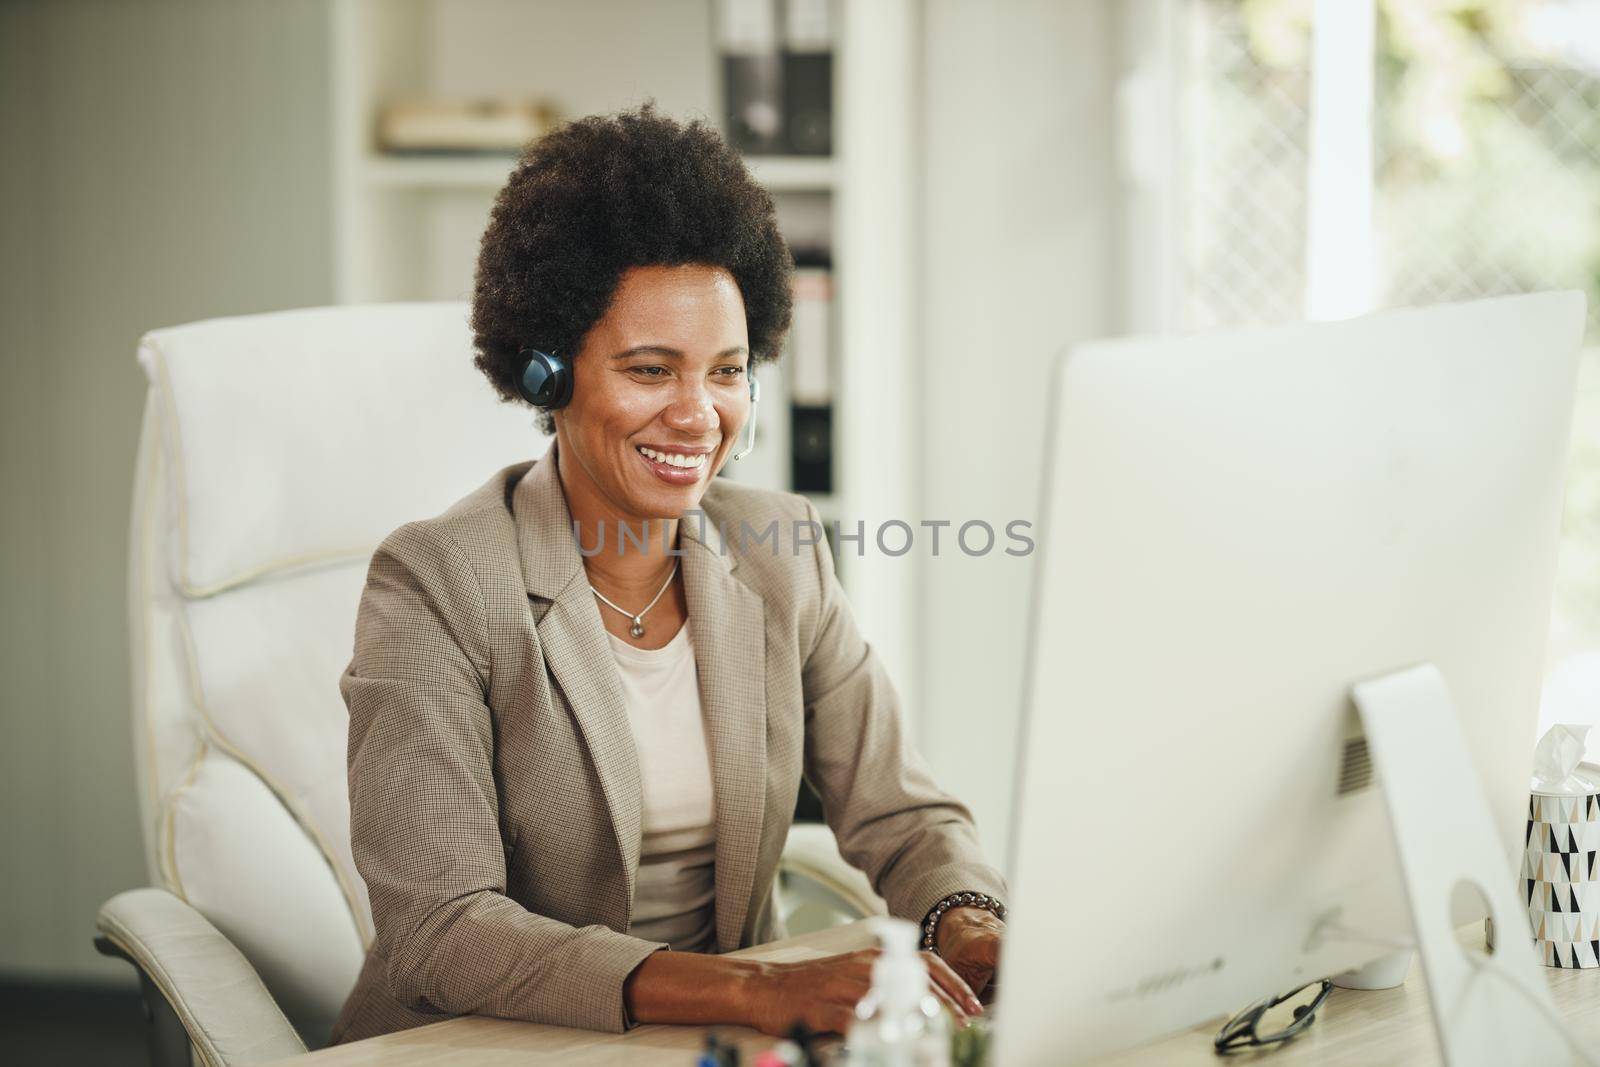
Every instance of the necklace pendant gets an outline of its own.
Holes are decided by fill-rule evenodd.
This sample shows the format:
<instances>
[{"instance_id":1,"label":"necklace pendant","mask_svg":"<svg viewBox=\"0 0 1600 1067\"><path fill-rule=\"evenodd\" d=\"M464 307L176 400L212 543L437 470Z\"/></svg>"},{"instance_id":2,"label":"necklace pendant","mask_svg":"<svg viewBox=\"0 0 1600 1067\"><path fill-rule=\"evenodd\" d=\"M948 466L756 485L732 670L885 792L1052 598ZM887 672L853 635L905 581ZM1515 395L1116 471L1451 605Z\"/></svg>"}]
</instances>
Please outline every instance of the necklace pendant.
<instances>
[{"instance_id":1,"label":"necklace pendant","mask_svg":"<svg viewBox=\"0 0 1600 1067\"><path fill-rule=\"evenodd\" d=\"M639 619L635 618L630 629L630 633L635 639L643 636L645 632L644 624Z\"/></svg>"}]
</instances>

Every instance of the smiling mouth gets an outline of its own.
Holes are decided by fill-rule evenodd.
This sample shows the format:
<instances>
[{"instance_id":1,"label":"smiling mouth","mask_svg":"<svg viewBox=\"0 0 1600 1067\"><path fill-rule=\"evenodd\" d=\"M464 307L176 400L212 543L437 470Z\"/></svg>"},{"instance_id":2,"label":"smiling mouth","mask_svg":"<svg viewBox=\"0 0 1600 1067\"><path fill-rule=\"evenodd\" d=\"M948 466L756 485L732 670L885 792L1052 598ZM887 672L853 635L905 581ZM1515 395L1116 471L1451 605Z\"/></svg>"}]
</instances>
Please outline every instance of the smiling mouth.
<instances>
[{"instance_id":1,"label":"smiling mouth","mask_svg":"<svg viewBox=\"0 0 1600 1067\"><path fill-rule=\"evenodd\" d=\"M708 458L708 453L673 453L660 451L643 446L636 446L636 451L647 459L653 462L686 471L698 471L704 467Z\"/></svg>"}]
</instances>

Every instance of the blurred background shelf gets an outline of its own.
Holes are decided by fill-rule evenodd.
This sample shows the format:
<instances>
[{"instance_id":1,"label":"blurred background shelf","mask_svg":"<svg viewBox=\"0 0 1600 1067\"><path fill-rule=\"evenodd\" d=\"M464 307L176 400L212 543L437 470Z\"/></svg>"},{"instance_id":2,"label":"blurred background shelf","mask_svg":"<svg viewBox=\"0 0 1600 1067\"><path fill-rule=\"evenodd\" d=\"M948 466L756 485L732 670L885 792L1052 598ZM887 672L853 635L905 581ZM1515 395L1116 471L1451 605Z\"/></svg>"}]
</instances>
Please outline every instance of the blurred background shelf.
<instances>
[{"instance_id":1,"label":"blurred background shelf","mask_svg":"<svg viewBox=\"0 0 1600 1067\"><path fill-rule=\"evenodd\" d=\"M831 158L813 157L764 156L746 156L746 162L755 178L774 191L805 191L828 192L834 190L836 169Z\"/></svg>"},{"instance_id":2,"label":"blurred background shelf","mask_svg":"<svg viewBox=\"0 0 1600 1067\"><path fill-rule=\"evenodd\" d=\"M368 186L394 189L447 190L497 192L511 171L516 158L502 155L418 156L374 154L363 158L360 167L361 177ZM834 190L836 170L833 159L820 157L750 156L745 159L754 177L774 193L795 192L830 193Z\"/></svg>"},{"instance_id":3,"label":"blurred background shelf","mask_svg":"<svg viewBox=\"0 0 1600 1067\"><path fill-rule=\"evenodd\" d=\"M421 157L373 155L362 160L361 175L369 186L404 189L446 189L495 192L505 181L515 160L507 156Z\"/></svg>"}]
</instances>

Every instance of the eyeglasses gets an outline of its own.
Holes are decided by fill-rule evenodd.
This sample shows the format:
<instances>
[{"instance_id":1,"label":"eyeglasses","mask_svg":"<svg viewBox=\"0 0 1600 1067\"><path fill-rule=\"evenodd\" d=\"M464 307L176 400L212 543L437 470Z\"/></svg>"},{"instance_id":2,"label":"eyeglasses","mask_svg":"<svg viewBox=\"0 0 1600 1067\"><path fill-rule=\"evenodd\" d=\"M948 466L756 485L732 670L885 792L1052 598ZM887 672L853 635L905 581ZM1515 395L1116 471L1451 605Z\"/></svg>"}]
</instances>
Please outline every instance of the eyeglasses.
<instances>
[{"instance_id":1,"label":"eyeglasses","mask_svg":"<svg viewBox=\"0 0 1600 1067\"><path fill-rule=\"evenodd\" d=\"M1289 1040L1308 1028L1314 1020L1317 1011L1327 999L1333 987L1331 980L1324 979L1302 986L1288 993L1259 1000L1236 1015L1225 1024L1214 1039L1214 1049L1220 1055L1244 1049L1265 1046ZM1292 1006L1292 1018L1280 1029L1264 1034L1257 1031L1268 1011L1298 998L1314 985L1320 987L1309 1002Z\"/></svg>"}]
</instances>

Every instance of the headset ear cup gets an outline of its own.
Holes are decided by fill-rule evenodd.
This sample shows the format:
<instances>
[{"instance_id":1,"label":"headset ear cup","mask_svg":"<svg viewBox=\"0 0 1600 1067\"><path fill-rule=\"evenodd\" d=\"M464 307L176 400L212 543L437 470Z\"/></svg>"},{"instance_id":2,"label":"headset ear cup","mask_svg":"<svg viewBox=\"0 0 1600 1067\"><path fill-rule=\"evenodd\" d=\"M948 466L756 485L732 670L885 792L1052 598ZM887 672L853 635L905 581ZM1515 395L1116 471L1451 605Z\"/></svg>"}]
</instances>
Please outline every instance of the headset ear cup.
<instances>
[{"instance_id":1,"label":"headset ear cup","mask_svg":"<svg viewBox=\"0 0 1600 1067\"><path fill-rule=\"evenodd\" d=\"M547 410L553 410L566 406L573 394L573 373L567 360L559 355L549 355L551 367L548 390L550 397L549 401L544 405Z\"/></svg>"},{"instance_id":2,"label":"headset ear cup","mask_svg":"<svg viewBox=\"0 0 1600 1067\"><path fill-rule=\"evenodd\" d=\"M527 358L517 382L520 395L531 404L542 409L551 410L564 406L572 396L572 373L564 357L525 347L518 355Z\"/></svg>"}]
</instances>

